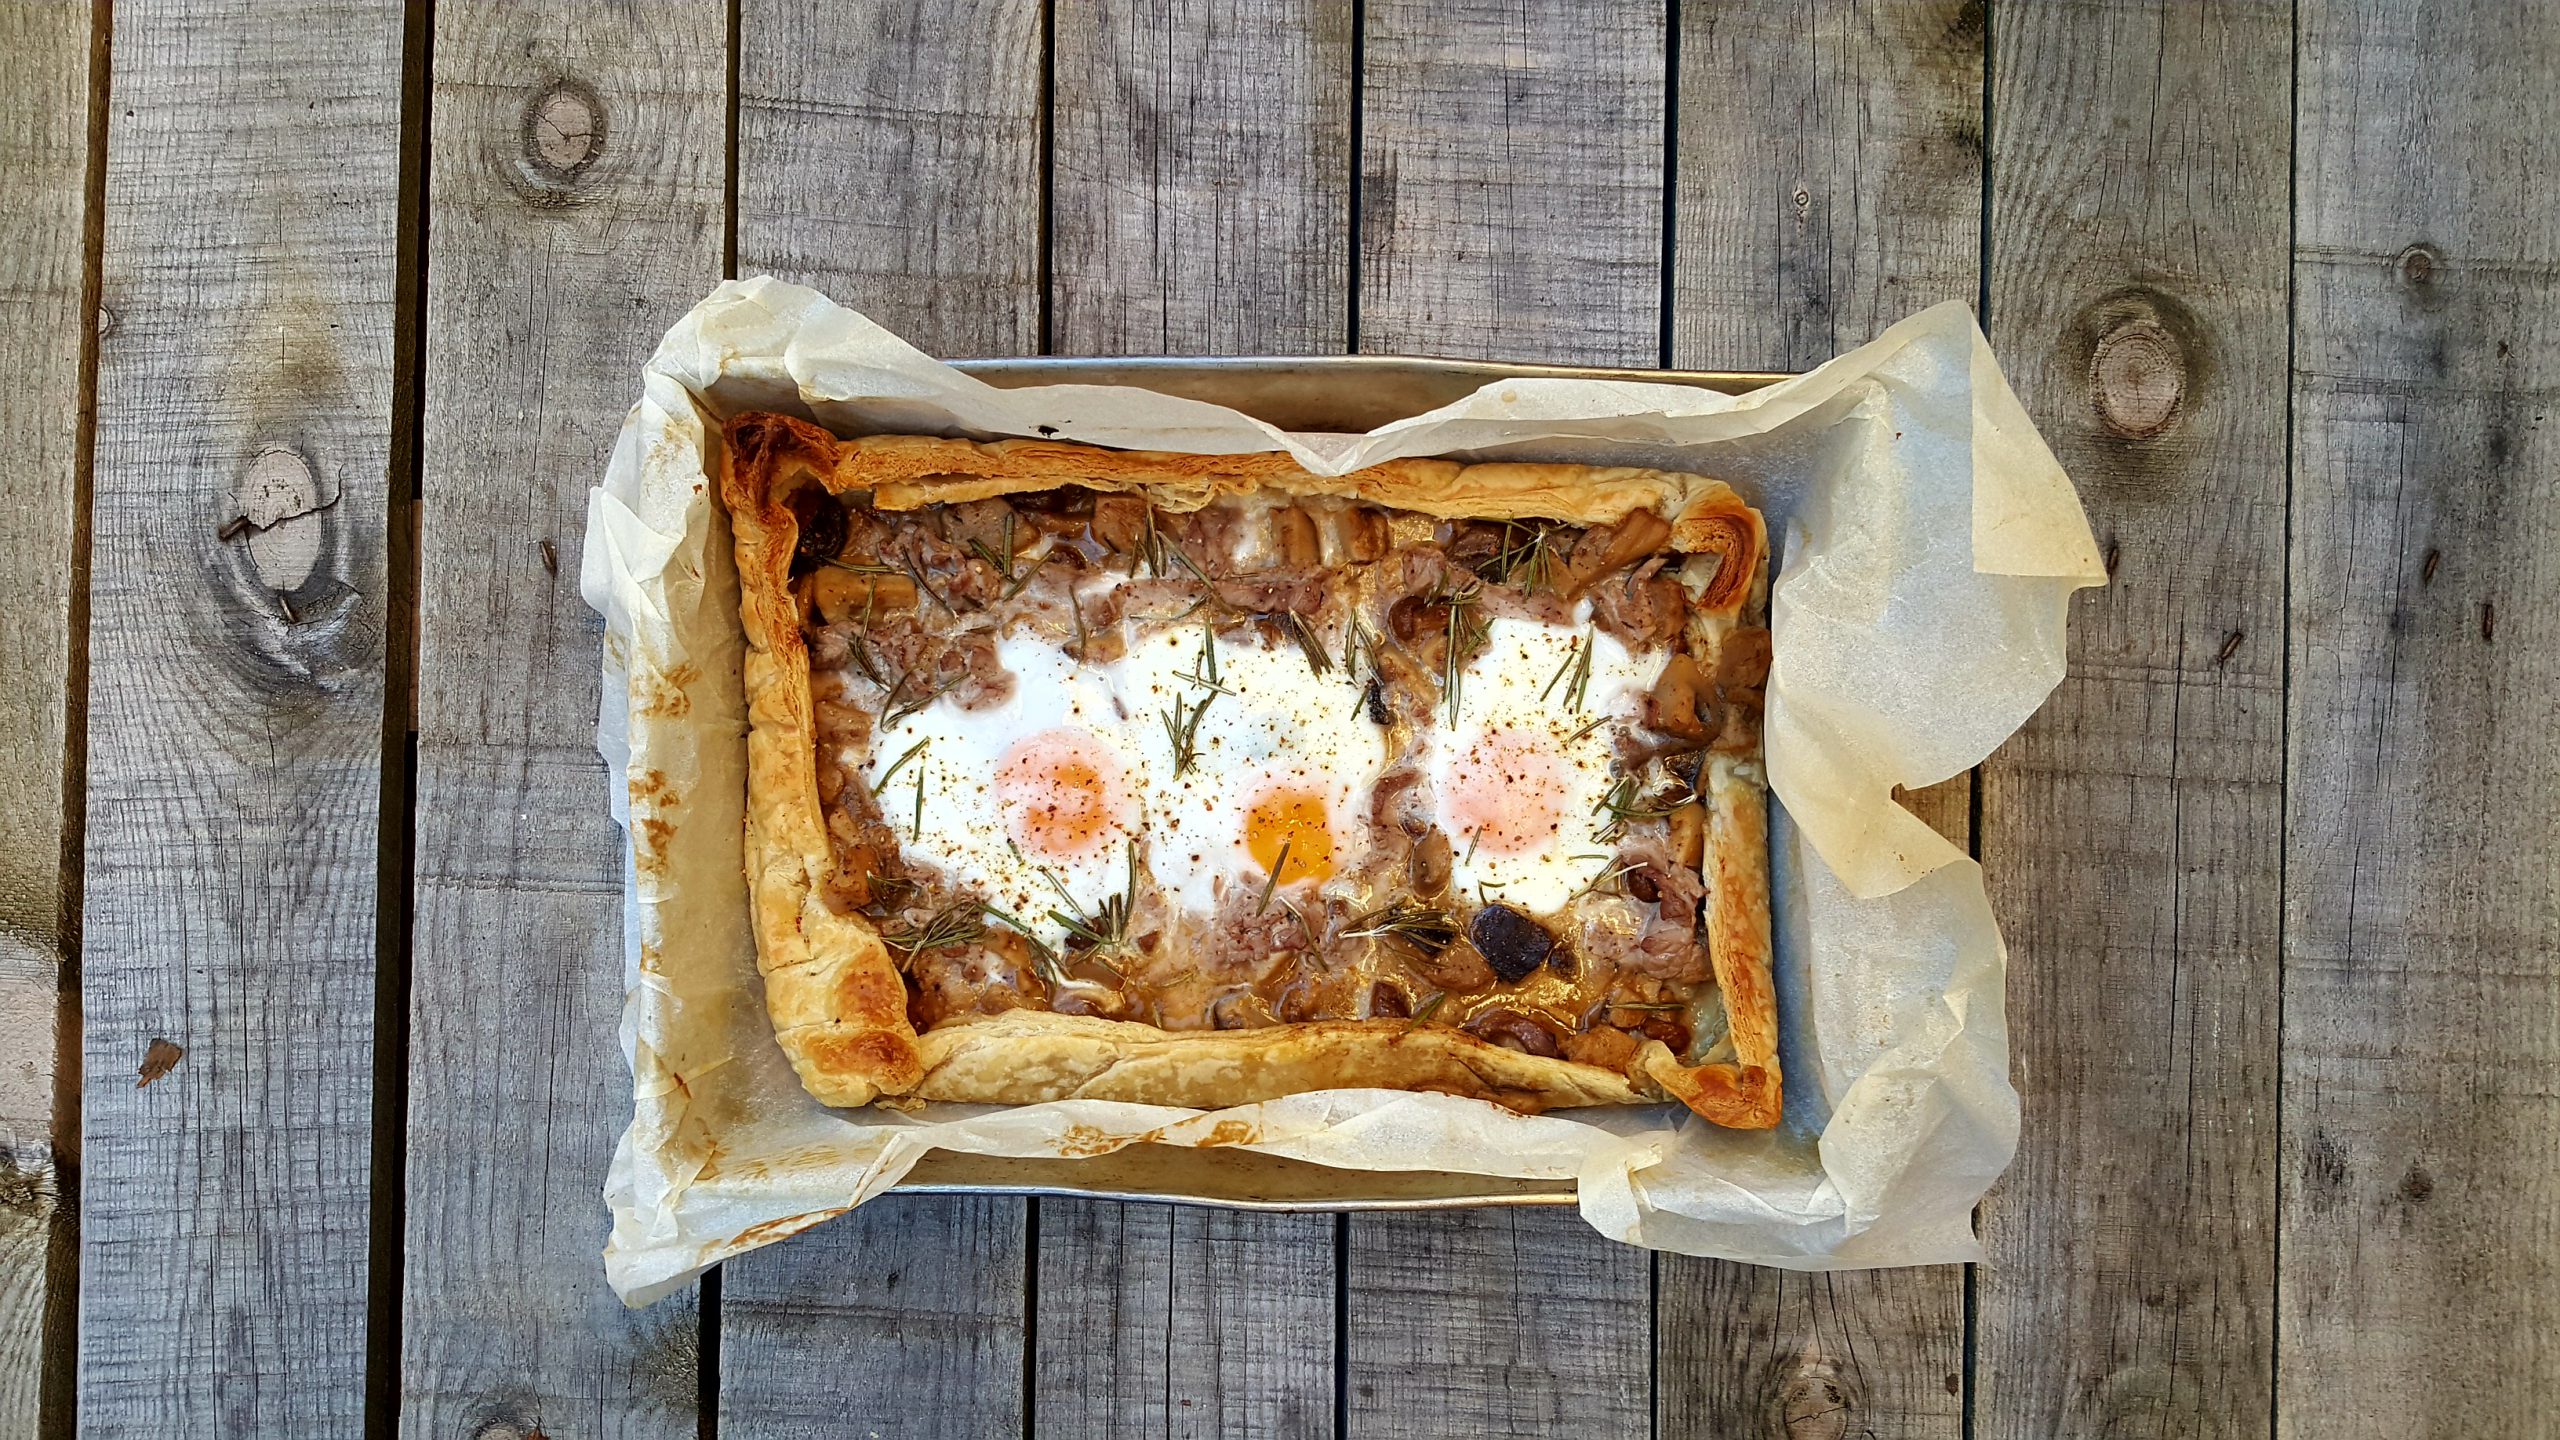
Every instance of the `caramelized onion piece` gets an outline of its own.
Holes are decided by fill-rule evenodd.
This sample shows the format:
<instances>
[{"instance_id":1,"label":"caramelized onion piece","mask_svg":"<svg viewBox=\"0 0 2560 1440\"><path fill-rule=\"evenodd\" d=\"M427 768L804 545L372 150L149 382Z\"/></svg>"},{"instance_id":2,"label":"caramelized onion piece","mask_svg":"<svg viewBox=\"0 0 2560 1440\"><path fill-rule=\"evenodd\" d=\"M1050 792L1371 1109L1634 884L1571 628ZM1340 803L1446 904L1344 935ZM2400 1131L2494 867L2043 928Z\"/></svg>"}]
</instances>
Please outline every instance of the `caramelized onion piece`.
<instances>
[{"instance_id":1,"label":"caramelized onion piece","mask_svg":"<svg viewBox=\"0 0 2560 1440\"><path fill-rule=\"evenodd\" d=\"M1565 1058L1611 1070L1626 1071L1639 1052L1639 1043L1624 1030L1601 1024L1581 1034L1566 1036L1561 1044Z\"/></svg>"},{"instance_id":2,"label":"caramelized onion piece","mask_svg":"<svg viewBox=\"0 0 2560 1440\"><path fill-rule=\"evenodd\" d=\"M1673 856L1678 865L1691 872L1697 872L1702 863L1706 818L1703 806L1693 801L1677 808L1667 817Z\"/></svg>"},{"instance_id":3,"label":"caramelized onion piece","mask_svg":"<svg viewBox=\"0 0 2560 1440\"><path fill-rule=\"evenodd\" d=\"M1290 505L1276 509L1272 515L1275 545L1284 565L1295 570L1320 565L1322 558L1321 542L1314 519L1300 506Z\"/></svg>"},{"instance_id":4,"label":"caramelized onion piece","mask_svg":"<svg viewBox=\"0 0 2560 1440\"><path fill-rule=\"evenodd\" d=\"M1560 1058L1561 1051L1556 1034L1537 1018L1507 1009L1488 1010L1469 1024L1469 1031L1490 1042L1519 1052L1551 1058Z\"/></svg>"},{"instance_id":5,"label":"caramelized onion piece","mask_svg":"<svg viewBox=\"0 0 2560 1440\"><path fill-rule=\"evenodd\" d=\"M1411 1008L1408 999L1399 987L1384 981L1373 983L1370 995L1369 1014L1371 1018L1410 1018Z\"/></svg>"},{"instance_id":6,"label":"caramelized onion piece","mask_svg":"<svg viewBox=\"0 0 2560 1440\"><path fill-rule=\"evenodd\" d=\"M1445 833L1434 827L1427 831L1414 845L1408 857L1408 876L1416 896L1428 897L1440 894L1449 883L1452 863L1452 846Z\"/></svg>"},{"instance_id":7,"label":"caramelized onion piece","mask_svg":"<svg viewBox=\"0 0 2560 1440\"><path fill-rule=\"evenodd\" d=\"M1711 739L1714 731L1701 714L1701 702L1708 699L1709 682L1694 660L1685 654L1673 654L1658 678L1649 697L1649 725L1657 731L1690 740L1703 741Z\"/></svg>"},{"instance_id":8,"label":"caramelized onion piece","mask_svg":"<svg viewBox=\"0 0 2560 1440\"><path fill-rule=\"evenodd\" d=\"M858 573L833 565L821 564L810 578L810 599L826 624L859 624L867 618L915 608L918 596L913 580L904 574L888 575Z\"/></svg>"},{"instance_id":9,"label":"caramelized onion piece","mask_svg":"<svg viewBox=\"0 0 2560 1440\"><path fill-rule=\"evenodd\" d=\"M1338 534L1345 560L1363 563L1376 561L1388 555L1393 543L1390 522L1383 513L1369 506L1355 506L1340 513Z\"/></svg>"},{"instance_id":10,"label":"caramelized onion piece","mask_svg":"<svg viewBox=\"0 0 2560 1440\"><path fill-rule=\"evenodd\" d=\"M1635 510L1614 525L1597 527L1585 532L1575 546L1568 566L1577 594L1602 578L1658 553L1671 536L1673 527L1663 517L1649 510Z\"/></svg>"},{"instance_id":11,"label":"caramelized onion piece","mask_svg":"<svg viewBox=\"0 0 2560 1440\"><path fill-rule=\"evenodd\" d=\"M1113 552L1124 554L1134 551L1146 527L1149 506L1145 500L1135 496L1114 494L1096 496L1090 524L1094 537Z\"/></svg>"}]
</instances>

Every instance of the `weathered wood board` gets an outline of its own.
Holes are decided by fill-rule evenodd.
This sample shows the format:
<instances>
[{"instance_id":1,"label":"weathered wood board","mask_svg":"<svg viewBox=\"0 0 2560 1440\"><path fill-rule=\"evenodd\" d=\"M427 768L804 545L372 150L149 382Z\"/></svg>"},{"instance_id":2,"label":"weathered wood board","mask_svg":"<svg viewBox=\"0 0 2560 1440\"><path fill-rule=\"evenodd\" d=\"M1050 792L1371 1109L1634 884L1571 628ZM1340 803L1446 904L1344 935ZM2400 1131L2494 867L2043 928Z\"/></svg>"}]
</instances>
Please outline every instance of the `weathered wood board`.
<instances>
[{"instance_id":1,"label":"weathered wood board","mask_svg":"<svg viewBox=\"0 0 2560 1440\"><path fill-rule=\"evenodd\" d=\"M191 5L130 0L113 9L97 363L82 976L84 1011L78 1406L84 1435L348 1436L366 1421L384 775L386 635L400 625L387 558L393 475L404 24L397 9L283 3L207 15ZM136 1078L158 1041L174 1066L144 1088Z\"/></svg>"},{"instance_id":2,"label":"weathered wood board","mask_svg":"<svg viewBox=\"0 0 2560 1440\"><path fill-rule=\"evenodd\" d=\"M2009 1018L2025 1126L2019 1157L1982 1212L1990 1263L1978 1272L1976 1435L1992 1437L2148 1431L2205 1437L2265 1434L2273 1398L2277 1015L2284 760L2283 681L2290 6L2260 2L2202 9L2110 3L2000 7L1991 24L1989 331L2030 411L2080 490L2116 578L2071 605L2072 673L2036 718L1983 768L1981 854L2010 945Z\"/></svg>"},{"instance_id":3,"label":"weathered wood board","mask_svg":"<svg viewBox=\"0 0 2560 1440\"><path fill-rule=\"evenodd\" d=\"M2560 24L2533 6L2314 3L2300 10L2291 538L2290 750L2276 1432L2303 1439L2421 1434L2520 1440L2550 1433L2560 1377L2560 1045L2560 746L2547 714L2560 688L2560 514L2553 404L2560 387L2560 221L2545 200L2560 117Z\"/></svg>"},{"instance_id":4,"label":"weathered wood board","mask_svg":"<svg viewBox=\"0 0 2560 1440\"><path fill-rule=\"evenodd\" d=\"M88 320L85 278L91 127L91 16L73 5L0 7L0 350L12 363L11 384L0 388L0 453L9 457L0 531L0 1367L0 1437L35 1434L46 1410L67 1416L68 1346L47 1354L46 1337L70 1321L73 1215L63 1202L77 1162L76 1133L56 1134L56 1116L73 1114L66 1090L76 1089L76 977L67 967L77 935L78 753L72 719L80 685L82 485Z\"/></svg>"},{"instance_id":5,"label":"weathered wood board","mask_svg":"<svg viewBox=\"0 0 2560 1440\"><path fill-rule=\"evenodd\" d=\"M608 1222L597 1191L632 1098L615 1036L622 1008L622 843L603 806L606 775L594 748L600 622L579 599L576 573L587 488L597 480L658 332L723 272L727 9L698 0L609 13L448 1L436 7L426 201L424 401L420 436L414 841L400 1376L403 1432L420 1436L476 1435L494 1424L552 1435L693 1436L700 1393L698 1313L688 1297L630 1313L606 1287L598 1257Z\"/></svg>"}]
</instances>

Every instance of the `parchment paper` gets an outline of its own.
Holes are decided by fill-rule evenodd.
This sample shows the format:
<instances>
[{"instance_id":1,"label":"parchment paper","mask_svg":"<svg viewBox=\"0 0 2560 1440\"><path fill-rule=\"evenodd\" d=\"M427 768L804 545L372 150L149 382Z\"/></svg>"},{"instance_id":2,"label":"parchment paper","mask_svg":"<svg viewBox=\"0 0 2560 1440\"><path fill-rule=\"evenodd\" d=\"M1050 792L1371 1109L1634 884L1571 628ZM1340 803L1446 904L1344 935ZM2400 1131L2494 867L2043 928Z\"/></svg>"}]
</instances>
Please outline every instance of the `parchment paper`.
<instances>
[{"instance_id":1,"label":"parchment paper","mask_svg":"<svg viewBox=\"0 0 2560 1440\"><path fill-rule=\"evenodd\" d=\"M1968 1212L2015 1150L2018 1100L2007 1079L2002 943L1976 866L1890 798L1970 768L2024 721L2062 676L2067 596L2104 574L2077 497L2004 381L1964 306L1939 305L1803 377L1737 398L1679 386L1559 380L1509 381L1366 436L1289 435L1219 406L1110 386L997 389L941 364L814 291L757 278L725 283L666 334L589 507L581 590L607 621L599 746L611 766L613 811L628 831L625 1044L636 1108L608 1175L608 1279L629 1304L647 1304L725 1256L781 1238L881 1194L931 1148L1019 1156L1086 1155L1132 1142L1198 1143L1223 1121L1243 1120L1253 1149L1335 1166L1574 1179L1583 1217L1605 1236L1640 1245L1808 1270L1976 1259ZM1770 1134L1724 1132L1670 1106L1520 1116L1483 1101L1400 1092L1336 1090L1215 1113L1103 1102L833 1112L807 1098L774 1041L760 994L741 866L744 754L737 585L728 529L707 476L721 417L755 407L801 412L836 430L1057 436L1099 444L1216 453L1287 449L1310 469L1334 474L1388 458L1434 454L1655 465L1724 477L1767 512L1782 549L1772 600L1775 662L1767 694L1786 1124Z\"/></svg>"}]
</instances>

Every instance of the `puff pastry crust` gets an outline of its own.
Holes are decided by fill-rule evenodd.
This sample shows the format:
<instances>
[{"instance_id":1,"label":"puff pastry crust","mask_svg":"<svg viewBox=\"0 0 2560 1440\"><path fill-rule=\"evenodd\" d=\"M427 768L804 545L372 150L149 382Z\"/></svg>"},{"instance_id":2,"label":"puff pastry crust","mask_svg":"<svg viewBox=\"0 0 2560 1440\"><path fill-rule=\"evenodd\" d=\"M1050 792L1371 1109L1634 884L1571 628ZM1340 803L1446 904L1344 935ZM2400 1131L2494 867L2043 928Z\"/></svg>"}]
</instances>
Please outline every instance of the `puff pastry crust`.
<instances>
[{"instance_id":1,"label":"puff pastry crust","mask_svg":"<svg viewBox=\"0 0 2560 1440\"><path fill-rule=\"evenodd\" d=\"M1073 1097L1217 1108L1322 1088L1383 1086L1479 1097L1522 1109L1676 1100L1711 1122L1746 1129L1776 1125L1782 1103L1771 958L1766 806L1754 711L1744 744L1727 735L1704 762L1698 788L1708 810L1701 925L1729 1023L1729 1059L1689 1066L1657 1039L1644 1039L1625 1071L1509 1049L1457 1029L1396 1019L1319 1021L1237 1030L1163 1030L1147 1024L1028 1009L953 1018L917 1034L901 973L871 920L829 907L820 892L834 858L815 773L810 659L791 567L802 536L792 496L810 486L890 512L1074 485L1100 492L1141 492L1167 512L1257 493L1342 496L1437 517L1616 523L1641 508L1670 519L1670 550L1723 561L1685 616L1681 649L1711 673L1729 635L1759 627L1766 602L1767 537L1760 516L1718 480L1642 468L1403 459L1333 478L1311 474L1280 453L1208 455L1122 451L1034 439L986 442L894 435L841 439L795 417L752 412L728 422L720 492L731 517L742 588L750 779L745 854L759 957L774 1032L812 1096L839 1107L897 1098L1026 1104Z\"/></svg>"}]
</instances>

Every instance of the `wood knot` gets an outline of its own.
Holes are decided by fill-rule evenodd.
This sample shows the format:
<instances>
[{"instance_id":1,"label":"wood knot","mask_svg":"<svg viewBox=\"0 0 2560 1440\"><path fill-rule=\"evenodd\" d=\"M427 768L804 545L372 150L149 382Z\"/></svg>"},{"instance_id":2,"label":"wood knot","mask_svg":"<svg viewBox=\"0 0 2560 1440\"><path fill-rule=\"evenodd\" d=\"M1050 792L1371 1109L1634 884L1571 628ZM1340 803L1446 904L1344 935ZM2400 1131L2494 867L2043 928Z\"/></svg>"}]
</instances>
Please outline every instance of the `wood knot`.
<instances>
[{"instance_id":1,"label":"wood knot","mask_svg":"<svg viewBox=\"0 0 2560 1440\"><path fill-rule=\"evenodd\" d=\"M2415 288L2423 288L2433 284L2442 257L2432 246L2420 243L2408 246L2394 260L2394 272L2403 283Z\"/></svg>"},{"instance_id":2,"label":"wood knot","mask_svg":"<svg viewBox=\"0 0 2560 1440\"><path fill-rule=\"evenodd\" d=\"M2183 348L2169 329L2154 319L2143 318L2120 323L2099 338L2090 361L2090 399L2100 421L2109 433L2128 440L2150 440L2165 434L2176 421L2185 397L2187 366Z\"/></svg>"},{"instance_id":3,"label":"wood knot","mask_svg":"<svg viewBox=\"0 0 2560 1440\"><path fill-rule=\"evenodd\" d=\"M1854 1405L1837 1375L1825 1364L1795 1372L1782 1384L1779 1397L1781 1433L1793 1440L1844 1440L1856 1415Z\"/></svg>"},{"instance_id":4,"label":"wood knot","mask_svg":"<svg viewBox=\"0 0 2560 1440\"><path fill-rule=\"evenodd\" d=\"M2110 450L2110 477L2123 484L2183 484L2185 469L2152 453L2152 449L2205 403L2215 375L2215 350L2209 329L2179 297L2159 285L2137 282L2098 295L2075 311L2062 327L2055 357L2058 371L2083 383L2093 437Z\"/></svg>"},{"instance_id":5,"label":"wood knot","mask_svg":"<svg viewBox=\"0 0 2560 1440\"><path fill-rule=\"evenodd\" d=\"M607 133L605 108L597 92L579 80L562 76L536 92L528 101L521 123L521 153L526 176L539 191L559 195L571 190L602 155Z\"/></svg>"}]
</instances>

